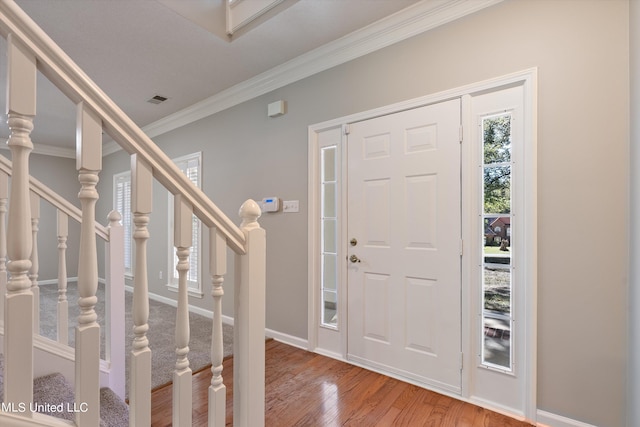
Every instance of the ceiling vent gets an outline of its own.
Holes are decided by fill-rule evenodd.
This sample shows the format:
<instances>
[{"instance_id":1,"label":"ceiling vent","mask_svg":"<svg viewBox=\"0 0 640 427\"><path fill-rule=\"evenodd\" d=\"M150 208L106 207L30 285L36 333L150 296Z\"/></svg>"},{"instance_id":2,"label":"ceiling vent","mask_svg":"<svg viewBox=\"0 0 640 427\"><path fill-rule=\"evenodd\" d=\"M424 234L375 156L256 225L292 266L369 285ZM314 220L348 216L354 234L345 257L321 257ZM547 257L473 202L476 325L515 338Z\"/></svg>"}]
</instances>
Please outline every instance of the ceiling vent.
<instances>
[{"instance_id":1,"label":"ceiling vent","mask_svg":"<svg viewBox=\"0 0 640 427\"><path fill-rule=\"evenodd\" d=\"M168 100L168 98L164 96L160 95L156 95L147 101L148 102L154 104L159 104L167 100Z\"/></svg>"}]
</instances>

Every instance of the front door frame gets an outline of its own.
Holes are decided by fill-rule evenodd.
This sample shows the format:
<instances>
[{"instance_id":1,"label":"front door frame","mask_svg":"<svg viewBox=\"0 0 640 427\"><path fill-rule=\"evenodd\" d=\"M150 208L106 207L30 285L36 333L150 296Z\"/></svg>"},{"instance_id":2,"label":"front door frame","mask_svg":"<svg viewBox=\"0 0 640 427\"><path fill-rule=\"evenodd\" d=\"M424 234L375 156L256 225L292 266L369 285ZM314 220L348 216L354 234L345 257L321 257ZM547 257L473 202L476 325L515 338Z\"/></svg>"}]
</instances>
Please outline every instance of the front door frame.
<instances>
[{"instance_id":1,"label":"front door frame","mask_svg":"<svg viewBox=\"0 0 640 427\"><path fill-rule=\"evenodd\" d=\"M522 360L524 376L522 383L524 398L523 411L514 414L498 402L487 401L475 396L472 371L475 367L474 344L475 325L470 275L473 270L470 257L462 256L463 276L461 305L462 313L462 393L454 397L533 422L536 422L537 364L537 211L536 207L537 195L536 187L537 177L537 68L527 70L418 98L309 126L308 235L308 350L346 361L347 349L346 325L338 323L337 328L328 328L320 325L320 268L319 261L320 233L319 148L331 143L337 147L342 159L346 159L346 127L352 123L444 101L453 98L462 98L463 102L461 135L464 132L464 142L470 140L468 136L471 132L471 116L468 106L472 96L522 84L524 96L524 163L521 167L524 181L524 211L527 218L525 236L524 259L520 261L520 268L525 268L526 276L524 317L519 320L524 323L525 336L521 340L526 357ZM471 212L463 207L469 204L474 186L469 170L473 154L470 143L462 144L462 175L463 222ZM341 302L338 306L338 318L345 322L346 316L345 290L346 278L346 263L340 262L341 268L338 273L338 294ZM338 259L343 259L346 252L346 221L338 219ZM339 215L346 219L346 181L339 178L338 191ZM463 225L463 240L465 244L465 252L476 250L473 231ZM338 162L341 177L346 177L346 162Z\"/></svg>"}]
</instances>

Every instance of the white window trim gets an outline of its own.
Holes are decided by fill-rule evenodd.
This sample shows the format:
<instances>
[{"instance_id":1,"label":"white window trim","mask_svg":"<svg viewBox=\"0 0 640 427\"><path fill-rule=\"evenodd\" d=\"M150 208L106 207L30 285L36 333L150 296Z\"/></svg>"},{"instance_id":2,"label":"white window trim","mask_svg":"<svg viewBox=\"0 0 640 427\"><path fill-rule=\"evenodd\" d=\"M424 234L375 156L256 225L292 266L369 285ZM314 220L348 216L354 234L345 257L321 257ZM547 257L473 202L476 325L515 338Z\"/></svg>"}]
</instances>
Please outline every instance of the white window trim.
<instances>
[{"instance_id":1,"label":"white window trim","mask_svg":"<svg viewBox=\"0 0 640 427\"><path fill-rule=\"evenodd\" d=\"M176 252L173 239L174 234L173 230L174 226L174 196L169 192L168 199L168 252L168 260L167 289L173 292L178 292L178 282L175 276L176 267L175 260ZM187 280L188 288L188 294L193 297L204 298L202 274L202 258L203 254L202 247L202 224L198 222L198 229L193 238L196 242L198 252L197 255L197 281ZM192 160L197 160L198 164L198 172L196 185L201 189L202 177L202 152L197 152L191 154L172 159L178 166L182 163L186 163ZM194 250L192 245L190 253L190 258L194 255Z\"/></svg>"},{"instance_id":2,"label":"white window trim","mask_svg":"<svg viewBox=\"0 0 640 427\"><path fill-rule=\"evenodd\" d=\"M131 199L129 196L128 204L129 208L126 207L127 201L123 200L124 207L122 209L118 210L118 182L122 180L129 182L130 194L131 194L131 171L127 171L113 175L113 207L121 214L121 222L124 229L124 243L129 245L128 261L127 256L126 247L123 255L125 264L125 276L128 280L133 278L134 264L134 251L133 234L134 230L133 215L130 208L131 206ZM129 239L127 239L127 234L129 235ZM127 268L127 260L129 264Z\"/></svg>"},{"instance_id":3,"label":"white window trim","mask_svg":"<svg viewBox=\"0 0 640 427\"><path fill-rule=\"evenodd\" d=\"M527 419L535 420L537 415L536 397L537 361L537 221L536 197L537 143L536 123L537 99L537 68L532 68L511 74L368 111L363 112L312 125L308 130L309 152L308 165L308 215L308 350L347 361L346 327L327 336L328 329L320 327L318 307L318 300L321 287L318 279L320 238L319 216L320 196L318 189L319 177L319 149L323 144L323 140L330 139L342 147L340 151L345 157L344 131L342 127L350 123L459 97L463 99L462 112L464 135L471 131L469 100L471 96L521 84L524 89L524 162L519 169L524 178L522 196L525 229L519 233L521 242L526 243L519 266L525 279L525 304L520 319L526 325L522 344L526 350L523 359L519 361L523 366L523 393L522 412ZM470 312L472 301L470 291L469 278L474 268L468 256L463 262L462 305L462 339L463 361L462 394L457 398L503 412L510 412L509 408L501 407L499 403L481 399L473 395L474 380L470 373L475 360L470 342L476 334ZM475 228L470 230L469 206L478 199L463 191L463 226L463 240L470 243L477 235ZM463 148L462 171L471 170L472 156ZM471 173L463 176L463 187L468 192L472 185L469 181ZM338 240L344 245L346 236L344 228L339 226ZM344 294L342 288L345 278L342 272L339 277L338 292ZM346 214L344 195L339 199L342 204L340 212ZM474 248L464 244L464 253L473 252Z\"/></svg>"}]
</instances>

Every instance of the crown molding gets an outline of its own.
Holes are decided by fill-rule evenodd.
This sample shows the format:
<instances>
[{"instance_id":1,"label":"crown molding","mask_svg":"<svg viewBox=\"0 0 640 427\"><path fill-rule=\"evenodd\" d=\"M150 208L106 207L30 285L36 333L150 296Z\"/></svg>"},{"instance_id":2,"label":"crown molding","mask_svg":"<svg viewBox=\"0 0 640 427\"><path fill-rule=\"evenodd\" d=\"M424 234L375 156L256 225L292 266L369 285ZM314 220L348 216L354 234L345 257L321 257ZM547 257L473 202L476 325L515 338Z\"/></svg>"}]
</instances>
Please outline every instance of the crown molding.
<instances>
[{"instance_id":1,"label":"crown molding","mask_svg":"<svg viewBox=\"0 0 640 427\"><path fill-rule=\"evenodd\" d=\"M144 127L141 129L151 138L163 134L300 80L427 31L501 2L504 0L442 0L430 1L424 0L390 16L282 64L206 99Z\"/></svg>"},{"instance_id":2,"label":"crown molding","mask_svg":"<svg viewBox=\"0 0 640 427\"><path fill-rule=\"evenodd\" d=\"M76 158L75 150L71 149L54 146L35 144L31 153L34 154L39 154L43 155L74 159ZM6 143L4 144L0 144L0 149L10 151L9 147Z\"/></svg>"}]
</instances>

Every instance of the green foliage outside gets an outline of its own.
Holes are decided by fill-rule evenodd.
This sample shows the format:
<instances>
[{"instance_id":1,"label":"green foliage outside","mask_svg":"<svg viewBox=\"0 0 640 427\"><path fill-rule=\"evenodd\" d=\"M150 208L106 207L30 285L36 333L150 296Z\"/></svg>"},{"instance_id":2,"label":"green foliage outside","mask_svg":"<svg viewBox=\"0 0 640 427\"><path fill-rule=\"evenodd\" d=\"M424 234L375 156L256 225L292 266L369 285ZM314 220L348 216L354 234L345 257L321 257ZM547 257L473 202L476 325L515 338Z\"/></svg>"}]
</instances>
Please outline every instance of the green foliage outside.
<instances>
[{"instance_id":1,"label":"green foliage outside","mask_svg":"<svg viewBox=\"0 0 640 427\"><path fill-rule=\"evenodd\" d=\"M485 213L510 213L510 180L511 168L508 164L511 160L511 115L504 115L486 119L483 121L484 153L484 205Z\"/></svg>"}]
</instances>

